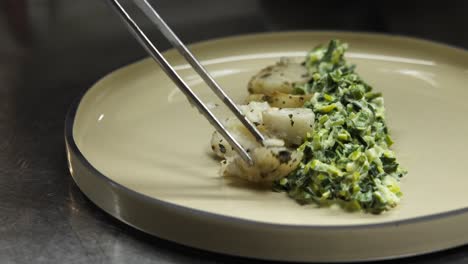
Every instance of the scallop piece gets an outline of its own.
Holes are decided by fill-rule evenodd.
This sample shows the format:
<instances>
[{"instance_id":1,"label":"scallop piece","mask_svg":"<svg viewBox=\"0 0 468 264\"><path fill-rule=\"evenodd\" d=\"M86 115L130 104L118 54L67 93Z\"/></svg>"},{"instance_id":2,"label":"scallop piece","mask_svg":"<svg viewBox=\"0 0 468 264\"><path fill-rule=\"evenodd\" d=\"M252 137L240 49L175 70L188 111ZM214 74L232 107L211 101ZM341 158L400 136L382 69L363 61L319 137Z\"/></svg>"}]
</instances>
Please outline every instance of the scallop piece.
<instances>
[{"instance_id":1,"label":"scallop piece","mask_svg":"<svg viewBox=\"0 0 468 264\"><path fill-rule=\"evenodd\" d=\"M308 82L311 78L306 67L301 64L290 61L291 60L283 59L276 64L263 69L250 80L248 84L248 91L253 94L261 94L270 95L274 92L279 92L289 94L293 92L295 84L303 84Z\"/></svg>"},{"instance_id":2,"label":"scallop piece","mask_svg":"<svg viewBox=\"0 0 468 264\"><path fill-rule=\"evenodd\" d=\"M272 107L266 102L260 102L252 101L254 102L250 102L246 105L239 105L238 107L247 118L249 120L256 125L258 125L262 123L262 113L268 109Z\"/></svg>"},{"instance_id":3,"label":"scallop piece","mask_svg":"<svg viewBox=\"0 0 468 264\"><path fill-rule=\"evenodd\" d=\"M211 145L211 149L218 157L223 158L230 157L238 154L234 149L222 135L216 131L212 134ZM230 128L229 131L231 134L247 152L252 152L250 151L254 149L260 146L260 145L250 133L246 128L239 124L239 126L235 128Z\"/></svg>"},{"instance_id":4,"label":"scallop piece","mask_svg":"<svg viewBox=\"0 0 468 264\"><path fill-rule=\"evenodd\" d=\"M225 158L227 156L231 156L234 154L235 150L233 150L229 143L216 131L214 131L211 138L211 143L210 141L212 151L219 157L221 158Z\"/></svg>"},{"instance_id":5,"label":"scallop piece","mask_svg":"<svg viewBox=\"0 0 468 264\"><path fill-rule=\"evenodd\" d=\"M211 143L213 151L220 157L226 159L222 163L220 174L224 176L230 176L239 177L254 182L270 182L286 176L297 167L302 157L302 153L285 147L284 141L280 139L268 137L264 142L265 146L261 146L255 139L239 121L228 123L229 131L233 136L246 150L250 155L254 162L254 166L251 166L245 162L221 135L216 130L213 134ZM262 126L258 126L264 135L268 134Z\"/></svg>"},{"instance_id":6,"label":"scallop piece","mask_svg":"<svg viewBox=\"0 0 468 264\"><path fill-rule=\"evenodd\" d=\"M234 117L231 117L226 119L223 123L225 127L240 144L248 151L259 146L259 144L254 137L238 119ZM265 134L266 132L262 125L262 113L271 107L265 102L252 102L246 105L239 105L239 108L248 119L262 131L262 129ZM234 155L235 151L225 138L216 131L212 135L211 144L211 148L217 156L223 158Z\"/></svg>"},{"instance_id":7,"label":"scallop piece","mask_svg":"<svg viewBox=\"0 0 468 264\"><path fill-rule=\"evenodd\" d=\"M270 95L260 94L250 94L246 99L246 103L255 102L268 102L269 105L273 107L284 108L299 108L304 106L304 103L310 100L313 94L301 95L297 95L289 94L278 92L274 92Z\"/></svg>"},{"instance_id":8,"label":"scallop piece","mask_svg":"<svg viewBox=\"0 0 468 264\"><path fill-rule=\"evenodd\" d=\"M230 118L225 126L231 134L248 153L253 149L259 147L260 145L256 140L254 136L248 131L246 127L241 124L239 120ZM212 135L211 144L211 148L215 154L219 157L224 158L232 156L237 154L233 147L229 143L218 131L214 131ZM258 130L264 130L261 126Z\"/></svg>"},{"instance_id":9,"label":"scallop piece","mask_svg":"<svg viewBox=\"0 0 468 264\"><path fill-rule=\"evenodd\" d=\"M266 129L275 136L286 141L287 145L300 145L304 140L308 132L310 132L313 128L315 115L311 109L305 108L272 108L263 112L262 119Z\"/></svg>"},{"instance_id":10,"label":"scallop piece","mask_svg":"<svg viewBox=\"0 0 468 264\"><path fill-rule=\"evenodd\" d=\"M302 153L295 150L292 150L285 147L260 147L253 150L251 153L255 166L250 166L238 155L230 157L222 163L220 174L224 176L233 176L242 178L252 182L272 182L280 179L286 176L294 170L296 169L300 162L302 157Z\"/></svg>"},{"instance_id":11,"label":"scallop piece","mask_svg":"<svg viewBox=\"0 0 468 264\"><path fill-rule=\"evenodd\" d=\"M294 170L298 165L302 157L302 153L290 148L286 147L284 140L271 135L280 135L291 142L289 144L299 144L306 133L305 131L300 139L304 126L313 124L314 116L312 110L303 108L285 108L281 109L277 108L272 108L266 103L252 102L247 105L240 106L241 111L246 115L248 119L254 122L257 127L266 138L262 146L256 141L253 135L242 125L240 121L233 117L226 119L224 125L233 136L246 150L250 155L254 162L254 166L251 166L244 161L218 132L214 132L212 137L211 144L213 150L217 156L225 159L222 163L220 174L224 176L232 176L239 177L254 182L271 182L286 176ZM298 124L291 126L291 121Z\"/></svg>"}]
</instances>

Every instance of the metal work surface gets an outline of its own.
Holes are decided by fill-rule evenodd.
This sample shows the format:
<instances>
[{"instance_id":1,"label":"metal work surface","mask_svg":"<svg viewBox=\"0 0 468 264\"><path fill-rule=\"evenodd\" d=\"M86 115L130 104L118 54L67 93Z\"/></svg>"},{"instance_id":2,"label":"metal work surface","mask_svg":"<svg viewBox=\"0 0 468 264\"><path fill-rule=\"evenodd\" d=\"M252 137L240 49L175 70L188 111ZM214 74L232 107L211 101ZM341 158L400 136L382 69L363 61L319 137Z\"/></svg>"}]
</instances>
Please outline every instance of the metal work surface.
<instances>
[{"instance_id":1,"label":"metal work surface","mask_svg":"<svg viewBox=\"0 0 468 264\"><path fill-rule=\"evenodd\" d=\"M83 195L74 183L67 169L63 133L65 115L72 102L101 77L113 70L146 56L144 51L128 32L104 1L88 0L5 0L0 6L0 263L253 263L257 261L210 253L182 246L147 235L115 220L98 208ZM371 1L360 1L358 5L325 3L321 7L298 4L285 6L289 1L218 1L214 0L194 1L162 1L153 1L161 14L185 43L238 34L290 29L330 29L372 31L412 35L468 48L468 38L464 32L468 19L464 14L468 9L468 5L463 1L452 1L452 5L442 8L426 3L424 7L415 5L421 15L408 11L404 13L401 9L411 10L410 3L399 1L384 1L392 4L378 6ZM468 246L417 257L390 261L383 263L468 263ZM162 51L170 46L162 41L158 46ZM304 10L320 14L309 18ZM162 39L155 30L154 39Z\"/></svg>"}]
</instances>

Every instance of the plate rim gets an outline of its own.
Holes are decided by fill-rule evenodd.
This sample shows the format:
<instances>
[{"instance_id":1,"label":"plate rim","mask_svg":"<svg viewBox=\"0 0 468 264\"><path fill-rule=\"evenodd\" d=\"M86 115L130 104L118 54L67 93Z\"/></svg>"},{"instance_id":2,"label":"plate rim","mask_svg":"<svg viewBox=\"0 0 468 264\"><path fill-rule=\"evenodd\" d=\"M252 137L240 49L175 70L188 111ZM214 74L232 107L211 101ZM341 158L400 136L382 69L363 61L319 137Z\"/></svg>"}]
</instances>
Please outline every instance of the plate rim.
<instances>
[{"instance_id":1,"label":"plate rim","mask_svg":"<svg viewBox=\"0 0 468 264\"><path fill-rule=\"evenodd\" d=\"M149 203L173 209L185 213L196 214L202 217L206 217L215 218L215 220L228 221L239 224L245 224L283 229L337 229L341 230L352 229L358 229L379 228L393 226L412 224L456 216L468 213L468 206L447 211L398 220L394 220L378 223L356 224L324 225L285 224L260 221L214 213L177 204L166 201L140 193L125 186L113 180L102 173L89 162L78 147L73 136L73 131L76 115L79 107L83 99L93 87L107 77L127 68L144 62L152 58L145 57L128 64L119 67L103 76L95 82L91 87L87 89L73 102L66 115L65 121L64 132L65 142L69 151L73 152L80 161L93 175L98 177L122 191L140 200L143 200ZM300 34L314 34L318 35L327 34L337 34L342 35L385 38L407 40L427 45L431 45L438 48L445 48L468 56L468 50L458 47L430 40L402 35L367 32L334 31L309 30L265 32L234 35L210 39L192 43L188 47L192 48L216 42L220 40L229 40L260 36L265 37L272 36ZM165 55L169 52L174 52L174 49L168 49L162 53ZM67 154L68 164L70 168L70 158Z\"/></svg>"}]
</instances>

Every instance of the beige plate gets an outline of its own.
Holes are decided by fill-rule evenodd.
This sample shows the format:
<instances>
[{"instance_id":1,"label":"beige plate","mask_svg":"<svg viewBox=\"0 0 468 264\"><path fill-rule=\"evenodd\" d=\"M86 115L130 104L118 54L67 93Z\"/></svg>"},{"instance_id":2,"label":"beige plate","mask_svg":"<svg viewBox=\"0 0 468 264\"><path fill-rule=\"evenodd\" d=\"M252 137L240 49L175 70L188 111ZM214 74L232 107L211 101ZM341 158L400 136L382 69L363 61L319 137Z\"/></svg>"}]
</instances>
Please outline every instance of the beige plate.
<instances>
[{"instance_id":1,"label":"beige plate","mask_svg":"<svg viewBox=\"0 0 468 264\"><path fill-rule=\"evenodd\" d=\"M465 158L468 145L468 87L468 53L451 47L415 39L379 35L332 32L294 32L242 36L209 41L190 46L194 53L233 98L240 101L247 94L246 83L255 72L285 56L302 58L311 47L335 37L350 43L347 58L358 66L357 70L375 89L384 93L389 126L396 142L395 149L402 164L410 171L401 183L405 195L397 208L381 215L344 212L340 209L298 205L284 194L250 186L238 181L218 176L219 163L210 155L209 142L213 129L203 117L190 107L185 98L152 60L143 60L114 72L96 83L70 112L65 129L71 174L82 191L100 207L117 218L137 228L162 238L198 248L234 255L265 259L300 261L352 261L391 258L426 253L468 243L468 177ZM190 86L207 102L218 102L200 79L172 49L165 54Z\"/></svg>"}]
</instances>

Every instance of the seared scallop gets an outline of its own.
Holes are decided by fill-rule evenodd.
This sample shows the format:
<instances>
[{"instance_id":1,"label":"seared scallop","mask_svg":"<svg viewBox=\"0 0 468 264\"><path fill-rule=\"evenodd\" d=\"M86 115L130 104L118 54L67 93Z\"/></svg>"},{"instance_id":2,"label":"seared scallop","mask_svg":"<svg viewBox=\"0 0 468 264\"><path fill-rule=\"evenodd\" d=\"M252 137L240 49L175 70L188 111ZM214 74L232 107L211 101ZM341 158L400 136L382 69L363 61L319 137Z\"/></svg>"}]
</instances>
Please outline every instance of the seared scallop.
<instances>
[{"instance_id":1,"label":"seared scallop","mask_svg":"<svg viewBox=\"0 0 468 264\"><path fill-rule=\"evenodd\" d=\"M224 123L225 127L250 155L254 162L254 166L250 166L240 157L223 137L218 132L214 132L212 137L211 144L212 149L217 156L226 159L222 161L221 174L225 176L234 176L255 182L269 182L280 179L286 176L294 170L300 162L302 154L289 146L295 146L301 143L307 132L311 130L314 122L314 115L312 110L303 108L285 108L281 109L269 106L268 103L251 102L247 105L240 106L240 108L249 120L252 121L267 139L261 144L255 140L254 136L235 118L228 118Z\"/></svg>"},{"instance_id":2,"label":"seared scallop","mask_svg":"<svg viewBox=\"0 0 468 264\"><path fill-rule=\"evenodd\" d=\"M311 132L313 128L315 115L311 109L305 108L270 108L262 113L262 120L265 127L272 135L284 140L289 145L300 145L304 140L308 132Z\"/></svg>"},{"instance_id":3,"label":"seared scallop","mask_svg":"<svg viewBox=\"0 0 468 264\"><path fill-rule=\"evenodd\" d=\"M284 108L299 108L304 106L304 103L310 100L312 96L312 94L303 95L299 95L289 94L278 92L276 91L269 95L261 94L251 94L245 99L246 103L255 102L268 102L269 105L273 107Z\"/></svg>"},{"instance_id":4,"label":"seared scallop","mask_svg":"<svg viewBox=\"0 0 468 264\"><path fill-rule=\"evenodd\" d=\"M292 93L296 84L306 84L311 78L306 67L301 64L285 59L282 60L276 64L263 69L250 80L248 84L248 91L252 94L261 94L270 95L274 92L278 92L288 94Z\"/></svg>"},{"instance_id":5,"label":"seared scallop","mask_svg":"<svg viewBox=\"0 0 468 264\"><path fill-rule=\"evenodd\" d=\"M237 155L227 158L225 162L222 163L221 172L222 176L233 176L242 178L252 182L270 182L281 179L293 171L299 164L302 157L302 153L295 150L292 150L285 147L257 147L251 152L251 156L253 159L255 165L251 166L244 161L241 157Z\"/></svg>"}]
</instances>

